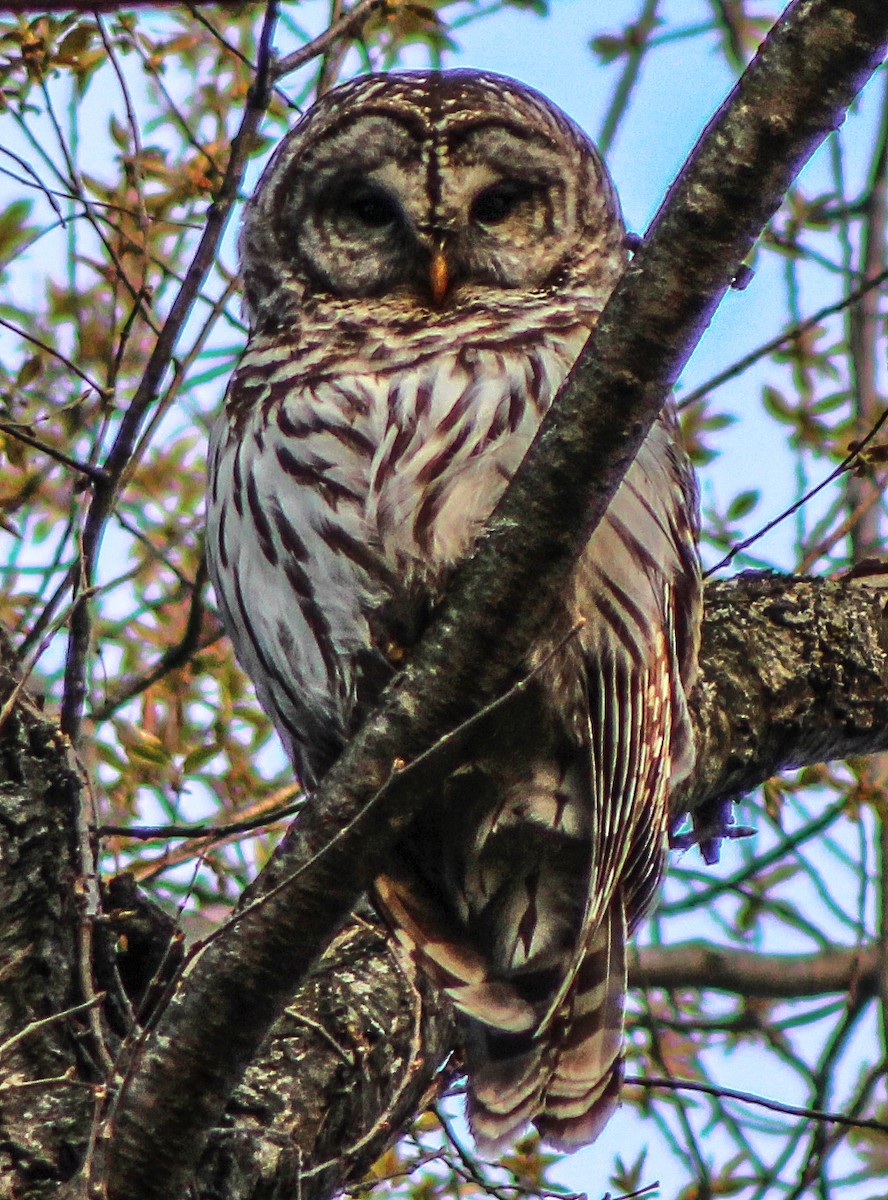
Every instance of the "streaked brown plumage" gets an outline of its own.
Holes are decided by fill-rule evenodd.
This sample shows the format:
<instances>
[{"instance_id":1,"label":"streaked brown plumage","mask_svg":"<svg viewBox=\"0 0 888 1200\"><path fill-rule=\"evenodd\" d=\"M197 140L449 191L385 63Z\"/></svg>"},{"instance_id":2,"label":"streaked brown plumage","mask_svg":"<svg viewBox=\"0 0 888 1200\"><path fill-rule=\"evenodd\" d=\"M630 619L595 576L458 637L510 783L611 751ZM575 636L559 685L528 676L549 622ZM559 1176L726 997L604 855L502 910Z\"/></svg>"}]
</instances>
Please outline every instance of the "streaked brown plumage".
<instances>
[{"instance_id":1,"label":"streaked brown plumage","mask_svg":"<svg viewBox=\"0 0 888 1200\"><path fill-rule=\"evenodd\" d=\"M623 225L607 173L584 134L541 95L499 75L464 71L368 77L329 93L286 138L270 163L248 208L241 249L252 335L212 437L207 548L220 608L236 647L306 786L321 777L422 628L455 562L465 555L512 475L624 266ZM694 487L670 412L653 428L602 524L590 539L551 626L524 668L536 668L528 689L482 726L461 768L441 782L441 801L424 813L376 887L377 901L400 938L468 1019L469 1115L478 1141L495 1144L514 1136L531 1120L552 1143L570 1147L594 1139L616 1105L621 1076L626 940L652 904L665 862L668 792L694 762L685 694L694 673L699 606ZM586 622L574 638L563 639L581 615Z\"/></svg>"}]
</instances>

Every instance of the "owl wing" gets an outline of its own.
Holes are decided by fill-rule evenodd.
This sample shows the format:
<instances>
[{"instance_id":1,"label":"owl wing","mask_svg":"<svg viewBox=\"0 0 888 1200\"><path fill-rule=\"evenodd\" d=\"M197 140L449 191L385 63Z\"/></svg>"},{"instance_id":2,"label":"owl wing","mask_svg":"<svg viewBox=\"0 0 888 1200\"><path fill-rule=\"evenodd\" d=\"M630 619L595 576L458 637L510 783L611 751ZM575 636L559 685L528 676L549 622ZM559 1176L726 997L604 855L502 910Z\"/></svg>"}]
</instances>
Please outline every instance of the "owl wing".
<instances>
[{"instance_id":1,"label":"owl wing","mask_svg":"<svg viewBox=\"0 0 888 1200\"><path fill-rule=\"evenodd\" d=\"M580 561L575 578L577 609L589 618L580 634L586 659L589 702L588 723L593 860L582 930L572 961L538 1029L538 1038L550 1027L555 1045L541 1091L543 1103L534 1123L548 1142L570 1148L595 1139L616 1105L622 1073L626 964L625 941L653 905L666 863L669 792L693 769L694 745L686 697L695 675L700 609L700 577L697 550L697 497L693 474L681 448L673 414L668 408L651 432Z\"/></svg>"},{"instance_id":2,"label":"owl wing","mask_svg":"<svg viewBox=\"0 0 888 1200\"><path fill-rule=\"evenodd\" d=\"M424 872L413 861L377 883L377 894L399 937L473 1023L467 1046L471 1125L479 1144L494 1147L513 1137L531 1119L550 1143L569 1148L594 1140L616 1106L621 1080L627 937L652 905L665 863L669 788L691 768L693 751L684 690L692 683L700 585L695 546L695 495L668 416L652 432L579 563L562 623L535 653L535 664L543 663L577 613L585 617L585 627L543 675L543 706L529 720L510 714L519 730L505 759L520 757L522 740L533 744L537 757L521 766L492 762L487 770L501 773L497 795L480 821L456 811L434 826L426 822L421 837L435 844L436 862L459 858L445 898L434 881L418 888ZM484 790L484 771L477 769L459 793L462 810L484 803L470 794ZM448 852L451 823L475 829L474 843ZM564 894L585 878L585 894L574 909Z\"/></svg>"}]
</instances>

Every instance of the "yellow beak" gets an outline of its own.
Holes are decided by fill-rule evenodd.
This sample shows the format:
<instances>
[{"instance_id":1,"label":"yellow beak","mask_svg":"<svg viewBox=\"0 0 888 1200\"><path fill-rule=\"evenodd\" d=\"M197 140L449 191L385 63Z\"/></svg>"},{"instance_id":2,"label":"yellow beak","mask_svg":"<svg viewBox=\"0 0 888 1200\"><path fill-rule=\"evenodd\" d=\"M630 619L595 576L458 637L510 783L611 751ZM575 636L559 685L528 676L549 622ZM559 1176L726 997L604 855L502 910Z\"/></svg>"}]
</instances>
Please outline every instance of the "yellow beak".
<instances>
[{"instance_id":1,"label":"yellow beak","mask_svg":"<svg viewBox=\"0 0 888 1200\"><path fill-rule=\"evenodd\" d=\"M443 249L440 245L433 253L430 264L430 288L433 301L436 306L440 306L445 298L449 284L449 270Z\"/></svg>"}]
</instances>

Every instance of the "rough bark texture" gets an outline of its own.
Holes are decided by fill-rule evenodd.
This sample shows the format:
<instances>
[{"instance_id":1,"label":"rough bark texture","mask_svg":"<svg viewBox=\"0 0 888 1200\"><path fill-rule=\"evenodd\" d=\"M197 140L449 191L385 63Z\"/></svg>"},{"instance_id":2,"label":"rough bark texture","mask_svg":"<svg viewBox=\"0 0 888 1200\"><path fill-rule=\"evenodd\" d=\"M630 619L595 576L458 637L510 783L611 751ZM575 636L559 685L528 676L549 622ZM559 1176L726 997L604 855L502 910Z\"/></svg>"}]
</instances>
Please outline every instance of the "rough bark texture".
<instances>
[{"instance_id":1,"label":"rough bark texture","mask_svg":"<svg viewBox=\"0 0 888 1200\"><path fill-rule=\"evenodd\" d=\"M361 912L342 930L271 1032L211 1136L198 1171L197 1194L203 1200L259 1200L297 1195L318 1200L362 1174L444 1078L439 1073L457 1043L450 1007L397 955L369 912ZM682 804L709 803L762 781L781 765L888 749L888 593L873 580L800 580L779 576L746 575L707 587L702 676L696 695L701 767ZM77 834L81 785L55 728L25 696L0 732L2 843L0 894L5 913L0 945L0 1034L4 1041L35 1019L60 1012L81 1000L80 970L81 862ZM42 1198L78 1170L94 1111L92 1081L99 1076L93 1040L83 1013L41 1027L0 1057L0 1197ZM719 988L773 998L851 991L870 995L876 986L877 947L778 959L689 943L641 951L632 964L632 981L643 986ZM142 991L173 931L168 917L140 902L124 882L105 894L119 968L133 997ZM124 1014L107 961L107 945L99 938L101 984L109 989L108 1024L120 1029Z\"/></svg>"},{"instance_id":2,"label":"rough bark texture","mask_svg":"<svg viewBox=\"0 0 888 1200\"><path fill-rule=\"evenodd\" d=\"M435 1089L433 1070L451 1051L456 1037L451 1012L393 948L372 913L354 919L335 940L307 984L279 1022L232 1099L223 1126L214 1131L198 1173L200 1195L210 1200L279 1195L327 1196L347 1179L360 1179L380 1153Z\"/></svg>"},{"instance_id":3,"label":"rough bark texture","mask_svg":"<svg viewBox=\"0 0 888 1200\"><path fill-rule=\"evenodd\" d=\"M748 573L730 581L712 583L706 588L702 651L704 667L693 701L700 765L682 795L676 798L676 811L696 809L705 802L743 794L779 769L883 750L888 715L888 644L883 616L888 599L887 575L874 575L832 580L792 579L780 575Z\"/></svg>"},{"instance_id":4,"label":"rough bark texture","mask_svg":"<svg viewBox=\"0 0 888 1200\"><path fill-rule=\"evenodd\" d=\"M72 1174L81 1164L95 1103L90 1081L97 1078L86 1017L81 1013L47 1023L10 1042L34 1023L60 1014L83 1001L79 978L82 885L77 834L81 784L55 726L28 697L22 697L0 730L0 1057L0 1196L50 1196L56 1183ZM15 687L14 666L5 643L0 641L0 709Z\"/></svg>"}]
</instances>

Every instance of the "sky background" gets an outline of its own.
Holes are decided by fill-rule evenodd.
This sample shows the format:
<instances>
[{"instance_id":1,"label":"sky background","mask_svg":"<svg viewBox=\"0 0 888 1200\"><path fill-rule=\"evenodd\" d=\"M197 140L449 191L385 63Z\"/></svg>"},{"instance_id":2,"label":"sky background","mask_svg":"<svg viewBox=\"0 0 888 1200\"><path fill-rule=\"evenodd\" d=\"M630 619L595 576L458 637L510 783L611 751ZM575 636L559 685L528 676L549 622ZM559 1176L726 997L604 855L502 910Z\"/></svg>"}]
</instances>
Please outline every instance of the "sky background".
<instances>
[{"instance_id":1,"label":"sky background","mask_svg":"<svg viewBox=\"0 0 888 1200\"><path fill-rule=\"evenodd\" d=\"M707 121L735 83L712 37L667 41L648 54L627 114L607 158L630 230L642 233ZM555 0L545 20L529 12L511 11L471 24L456 33L460 51L446 57L448 66L472 66L511 75L545 93L593 136L599 131L620 67L600 67L587 46L589 37L607 27L615 33L638 16L641 0ZM796 498L799 482L795 460L787 453L779 428L761 414L760 391L764 382L790 389L789 370L768 362L718 390L717 403L738 420L718 435L719 456L700 472L704 507L721 504L743 487L760 490L762 499L747 523L748 530L779 513ZM756 274L745 292L729 292L680 381L678 397L756 347L789 321L782 264L775 255L755 260ZM631 1162L645 1140L651 1139L650 1164L643 1181L661 1180L661 1197L673 1197L687 1165L674 1160L650 1123L623 1109L595 1146L573 1156L559 1173L565 1184L595 1198L603 1194L614 1153ZM796 1076L781 1069L772 1055L765 1060L745 1051L724 1055L718 1066L718 1082L806 1103ZM871 84L851 122L854 132L845 164L850 195L861 188L875 130L877 87ZM30 259L17 264L12 287L20 303L37 293L39 270L58 253L65 232L60 230L37 243ZM820 273L802 276L801 308L807 314L840 297L845 280ZM107 153L104 131L112 88L93 84L84 103L85 127L96 129L95 155ZM795 526L790 520L761 543L762 554L784 569L792 569ZM710 18L709 5L692 0L664 0L660 7L667 24L694 25ZM825 149L806 169L802 180L813 193L832 187ZM729 843L716 873L729 874L748 860L749 848ZM873 1060L872 1027L849 1043L848 1059ZM201 388L201 410L211 412L220 401L224 379ZM307 28L323 28L327 4L299 10ZM0 145L23 151L9 122L0 119ZM716 1163L728 1149L714 1128L705 1145ZM101 569L110 576L120 569L109 537ZM223 254L235 262L236 225L226 233ZM773 844L773 832L759 819L758 850ZM709 936L696 915L682 935ZM858 828L847 822L849 853L857 851ZM205 815L207 798L197 795L190 819ZM0 204L16 192L9 182L0 179ZM183 413L176 413L166 427L171 435L181 428ZM261 161L250 165L247 190L259 176ZM280 53L293 49L282 30L276 45ZM760 14L774 14L777 5L747 5ZM411 65L427 65L424 53L414 51ZM859 1196L873 1197L872 1187L864 1182ZM770 949L798 949L778 940ZM815 481L829 470L823 464Z\"/></svg>"}]
</instances>

